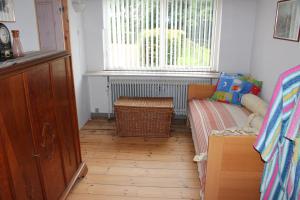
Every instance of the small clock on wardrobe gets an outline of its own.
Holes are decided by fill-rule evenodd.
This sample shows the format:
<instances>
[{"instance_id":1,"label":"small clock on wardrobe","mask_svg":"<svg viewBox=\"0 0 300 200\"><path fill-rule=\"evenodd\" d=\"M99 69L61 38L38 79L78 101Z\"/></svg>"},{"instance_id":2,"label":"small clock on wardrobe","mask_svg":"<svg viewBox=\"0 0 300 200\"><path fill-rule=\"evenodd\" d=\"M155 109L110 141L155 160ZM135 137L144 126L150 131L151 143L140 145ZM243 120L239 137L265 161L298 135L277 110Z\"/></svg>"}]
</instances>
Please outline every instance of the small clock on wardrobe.
<instances>
[{"instance_id":1,"label":"small clock on wardrobe","mask_svg":"<svg viewBox=\"0 0 300 200\"><path fill-rule=\"evenodd\" d=\"M2 23L0 23L0 61L4 61L8 59L13 58L13 54L11 40L10 33L7 27Z\"/></svg>"}]
</instances>

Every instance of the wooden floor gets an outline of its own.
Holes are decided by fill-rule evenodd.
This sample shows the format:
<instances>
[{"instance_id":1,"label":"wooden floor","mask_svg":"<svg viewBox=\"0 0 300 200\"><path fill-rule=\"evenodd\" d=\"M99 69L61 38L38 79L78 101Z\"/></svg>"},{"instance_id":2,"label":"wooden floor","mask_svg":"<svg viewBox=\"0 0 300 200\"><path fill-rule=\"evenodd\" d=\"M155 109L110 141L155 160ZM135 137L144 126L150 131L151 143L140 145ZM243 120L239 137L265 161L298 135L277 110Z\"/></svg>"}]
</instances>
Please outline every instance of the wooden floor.
<instances>
[{"instance_id":1,"label":"wooden floor","mask_svg":"<svg viewBox=\"0 0 300 200\"><path fill-rule=\"evenodd\" d=\"M131 200L144 199L148 200L177 199L200 199L199 182L196 164L192 161L194 154L194 149L190 131L183 122L177 122L172 125L172 137L167 139L155 138L150 139L138 138L120 138L115 136L115 122L104 119L96 119L88 122L85 127L81 130L81 146L83 159L87 162L89 170L88 175L76 185L67 200Z\"/></svg>"}]
</instances>

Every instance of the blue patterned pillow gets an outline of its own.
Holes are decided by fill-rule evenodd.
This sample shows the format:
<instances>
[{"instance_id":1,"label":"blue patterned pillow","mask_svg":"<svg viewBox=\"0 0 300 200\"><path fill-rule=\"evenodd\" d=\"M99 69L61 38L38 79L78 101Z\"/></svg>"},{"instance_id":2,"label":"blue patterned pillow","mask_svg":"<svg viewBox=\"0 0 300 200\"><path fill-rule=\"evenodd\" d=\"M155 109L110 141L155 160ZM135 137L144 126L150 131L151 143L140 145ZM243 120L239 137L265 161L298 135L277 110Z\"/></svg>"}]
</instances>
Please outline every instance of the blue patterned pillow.
<instances>
[{"instance_id":1,"label":"blue patterned pillow","mask_svg":"<svg viewBox=\"0 0 300 200\"><path fill-rule=\"evenodd\" d=\"M244 81L240 79L243 76L240 74L235 74L221 73L221 75L218 82L216 90L214 94L211 99L216 101L233 104L240 105L241 97L240 93L243 89Z\"/></svg>"}]
</instances>

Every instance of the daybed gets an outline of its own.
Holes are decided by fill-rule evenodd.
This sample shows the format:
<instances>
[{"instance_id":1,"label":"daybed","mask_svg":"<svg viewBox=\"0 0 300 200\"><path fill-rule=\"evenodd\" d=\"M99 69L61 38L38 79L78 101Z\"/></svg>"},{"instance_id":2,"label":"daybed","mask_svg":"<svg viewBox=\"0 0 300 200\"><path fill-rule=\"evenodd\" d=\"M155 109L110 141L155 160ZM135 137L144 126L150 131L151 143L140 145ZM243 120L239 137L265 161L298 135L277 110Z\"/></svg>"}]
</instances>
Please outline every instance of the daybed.
<instances>
[{"instance_id":1,"label":"daybed","mask_svg":"<svg viewBox=\"0 0 300 200\"><path fill-rule=\"evenodd\" d=\"M253 146L256 136L252 135L235 133L227 133L220 131L226 129L243 126L246 122L251 112L240 106L238 106L207 100L208 97L212 96L215 87L212 85L190 85L188 93L188 120L192 130L193 139L197 158L197 162L201 187L201 195L208 199L220 199L224 200L229 199L259 199L259 189L263 168L263 164L258 153L254 150ZM220 130L218 132L212 130Z\"/></svg>"}]
</instances>

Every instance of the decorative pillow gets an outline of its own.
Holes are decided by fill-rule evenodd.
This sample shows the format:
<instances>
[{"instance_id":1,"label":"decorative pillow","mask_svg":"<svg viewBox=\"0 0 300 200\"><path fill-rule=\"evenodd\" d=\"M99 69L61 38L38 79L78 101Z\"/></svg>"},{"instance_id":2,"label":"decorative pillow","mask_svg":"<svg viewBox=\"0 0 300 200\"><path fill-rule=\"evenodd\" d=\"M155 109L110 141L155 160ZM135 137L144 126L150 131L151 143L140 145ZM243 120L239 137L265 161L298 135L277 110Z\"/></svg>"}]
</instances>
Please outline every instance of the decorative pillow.
<instances>
[{"instance_id":1,"label":"decorative pillow","mask_svg":"<svg viewBox=\"0 0 300 200\"><path fill-rule=\"evenodd\" d=\"M243 89L241 92L241 94L245 94L250 93L258 96L260 94L262 87L262 83L263 85L262 81L259 81L249 76L241 76L240 79L244 82Z\"/></svg>"},{"instance_id":2,"label":"decorative pillow","mask_svg":"<svg viewBox=\"0 0 300 200\"><path fill-rule=\"evenodd\" d=\"M246 94L250 93L255 95L259 95L260 92L262 87L262 81L259 81L249 76L245 76L241 74L235 74L221 73L221 75L217 85L216 90L212 98L210 99L221 102L234 104L239 105L241 104L241 99L244 94Z\"/></svg>"},{"instance_id":3,"label":"decorative pillow","mask_svg":"<svg viewBox=\"0 0 300 200\"><path fill-rule=\"evenodd\" d=\"M214 94L211 99L216 101L240 105L240 101L241 97L240 93L243 89L244 85L244 81L242 80L241 79L242 75L240 74L235 74L221 73L221 75L218 82L216 90Z\"/></svg>"}]
</instances>

